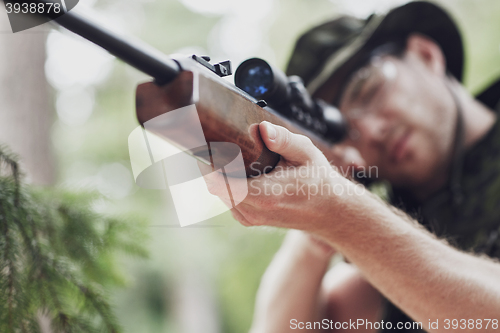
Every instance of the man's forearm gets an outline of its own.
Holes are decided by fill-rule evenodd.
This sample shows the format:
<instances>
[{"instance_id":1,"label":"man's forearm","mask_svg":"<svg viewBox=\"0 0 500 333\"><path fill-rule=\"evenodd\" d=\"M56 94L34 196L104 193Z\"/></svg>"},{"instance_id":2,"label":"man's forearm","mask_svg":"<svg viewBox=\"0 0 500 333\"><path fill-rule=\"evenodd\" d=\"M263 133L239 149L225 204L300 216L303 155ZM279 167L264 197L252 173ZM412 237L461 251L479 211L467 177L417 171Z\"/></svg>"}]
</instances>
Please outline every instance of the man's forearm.
<instances>
[{"instance_id":1,"label":"man's forearm","mask_svg":"<svg viewBox=\"0 0 500 333\"><path fill-rule=\"evenodd\" d=\"M291 331L290 321L294 319L298 322L310 322L319 318L319 293L322 280L328 266L330 255L311 241L310 236L297 231L291 231L273 260L262 279L257 298L252 333L278 333Z\"/></svg>"},{"instance_id":2,"label":"man's forearm","mask_svg":"<svg viewBox=\"0 0 500 333\"><path fill-rule=\"evenodd\" d=\"M331 232L325 231L323 235L327 239L362 271L370 283L415 320L422 322L425 329L430 321L439 320L439 329L430 331L445 332L445 320L478 319L500 319L500 264L458 251L426 231L401 213L396 212L372 196L361 198L359 209L343 212L342 220L349 221L347 226L341 228L333 227Z\"/></svg>"}]
</instances>

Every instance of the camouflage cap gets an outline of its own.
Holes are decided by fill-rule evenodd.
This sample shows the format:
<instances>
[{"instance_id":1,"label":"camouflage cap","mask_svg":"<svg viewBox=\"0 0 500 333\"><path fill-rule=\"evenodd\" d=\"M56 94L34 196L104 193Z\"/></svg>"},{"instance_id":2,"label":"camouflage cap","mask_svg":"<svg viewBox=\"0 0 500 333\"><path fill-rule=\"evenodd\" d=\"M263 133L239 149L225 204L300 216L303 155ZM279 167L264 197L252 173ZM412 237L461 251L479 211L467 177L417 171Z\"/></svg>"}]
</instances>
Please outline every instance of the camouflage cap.
<instances>
[{"instance_id":1,"label":"camouflage cap","mask_svg":"<svg viewBox=\"0 0 500 333\"><path fill-rule=\"evenodd\" d=\"M420 33L434 40L441 48L445 57L448 72L462 82L464 54L461 36L456 24L446 11L437 5L423 1L415 1L393 9L384 15L372 15L365 19L361 19L350 16L343 16L310 29L301 36L296 43L286 70L287 75L298 75L303 79L307 88L312 95L321 95L321 89L328 89L328 94L333 97L328 101L337 104L343 84L354 70L364 63L375 48L390 42L399 42L404 43L411 33Z\"/></svg>"}]
</instances>

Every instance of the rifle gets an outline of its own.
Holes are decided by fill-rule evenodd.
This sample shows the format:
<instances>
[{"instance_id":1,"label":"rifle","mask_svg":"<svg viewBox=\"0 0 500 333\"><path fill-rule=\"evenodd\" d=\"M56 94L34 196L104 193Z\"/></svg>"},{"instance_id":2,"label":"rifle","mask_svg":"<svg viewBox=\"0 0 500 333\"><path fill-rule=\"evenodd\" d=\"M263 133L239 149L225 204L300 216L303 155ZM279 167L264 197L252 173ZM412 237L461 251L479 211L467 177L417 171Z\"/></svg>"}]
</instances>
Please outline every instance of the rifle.
<instances>
[{"instance_id":1,"label":"rifle","mask_svg":"<svg viewBox=\"0 0 500 333\"><path fill-rule=\"evenodd\" d=\"M44 14L63 27L103 48L113 55L140 71L152 77L155 81L139 84L136 90L136 113L139 123L143 126L148 121L163 114L194 104L207 142L229 142L237 144L241 150L247 177L254 176L270 170L278 163L280 156L266 148L259 134L258 124L264 120L284 127L294 133L305 135L322 151L329 160L334 159L331 149L334 141L338 141L345 133L345 124L339 111L321 101L312 101L298 79L291 77L287 83L285 74L269 66L277 90L295 88L301 103L285 103L285 111L279 112L267 105L265 100L257 99L221 77L232 74L231 63L227 61L211 65L209 57L192 56L179 58L169 57L147 45L129 40L115 34L99 26L83 16L68 11L63 14ZM181 147L189 147L189 119L184 119L186 125L173 129L173 134L167 134L160 129L155 133ZM211 164L209 156L203 155L205 150L196 151L191 149L191 153L206 163ZM329 124L320 130L304 120L315 118L317 124ZM45 0L10 0L10 2L51 3ZM302 106L306 111L297 113L289 112L290 106L295 110ZM230 152L226 160L231 161L235 156ZM314 105L315 109L307 108L303 104ZM277 91L275 95L283 95L285 91ZM322 114L325 110L329 112L329 117Z\"/></svg>"}]
</instances>

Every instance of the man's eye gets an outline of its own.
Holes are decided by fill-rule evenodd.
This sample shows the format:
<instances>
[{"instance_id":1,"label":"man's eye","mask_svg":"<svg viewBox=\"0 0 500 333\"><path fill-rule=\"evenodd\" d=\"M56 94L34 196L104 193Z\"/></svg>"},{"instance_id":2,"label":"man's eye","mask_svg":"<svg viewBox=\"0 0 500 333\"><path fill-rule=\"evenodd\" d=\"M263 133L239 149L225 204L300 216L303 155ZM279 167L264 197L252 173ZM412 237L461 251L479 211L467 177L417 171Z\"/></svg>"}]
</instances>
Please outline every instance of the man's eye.
<instances>
[{"instance_id":1,"label":"man's eye","mask_svg":"<svg viewBox=\"0 0 500 333\"><path fill-rule=\"evenodd\" d=\"M381 86L380 84L369 84L364 86L359 95L359 101L361 105L366 106L370 105L373 102L374 98L380 90Z\"/></svg>"}]
</instances>

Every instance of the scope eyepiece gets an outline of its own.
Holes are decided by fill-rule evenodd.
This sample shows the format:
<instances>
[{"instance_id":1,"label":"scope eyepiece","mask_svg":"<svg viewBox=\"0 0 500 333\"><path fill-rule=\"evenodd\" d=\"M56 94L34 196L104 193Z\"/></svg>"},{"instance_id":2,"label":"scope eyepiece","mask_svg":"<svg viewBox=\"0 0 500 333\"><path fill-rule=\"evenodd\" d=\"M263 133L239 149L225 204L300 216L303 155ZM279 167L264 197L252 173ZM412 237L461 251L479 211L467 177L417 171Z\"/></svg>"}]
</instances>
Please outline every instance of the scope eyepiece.
<instances>
[{"instance_id":1,"label":"scope eyepiece","mask_svg":"<svg viewBox=\"0 0 500 333\"><path fill-rule=\"evenodd\" d=\"M265 100L268 104L276 106L280 105L286 102L289 98L290 91L287 76L281 71L275 68L260 58L252 58L241 63L236 70L234 80L237 87L243 90L253 97Z\"/></svg>"},{"instance_id":2,"label":"scope eyepiece","mask_svg":"<svg viewBox=\"0 0 500 333\"><path fill-rule=\"evenodd\" d=\"M236 86L243 90L254 97L261 97L270 91L272 88L273 75L270 66L266 63L260 63L260 61L251 61L251 59L243 63L243 66L239 66L236 72L235 77Z\"/></svg>"}]
</instances>

